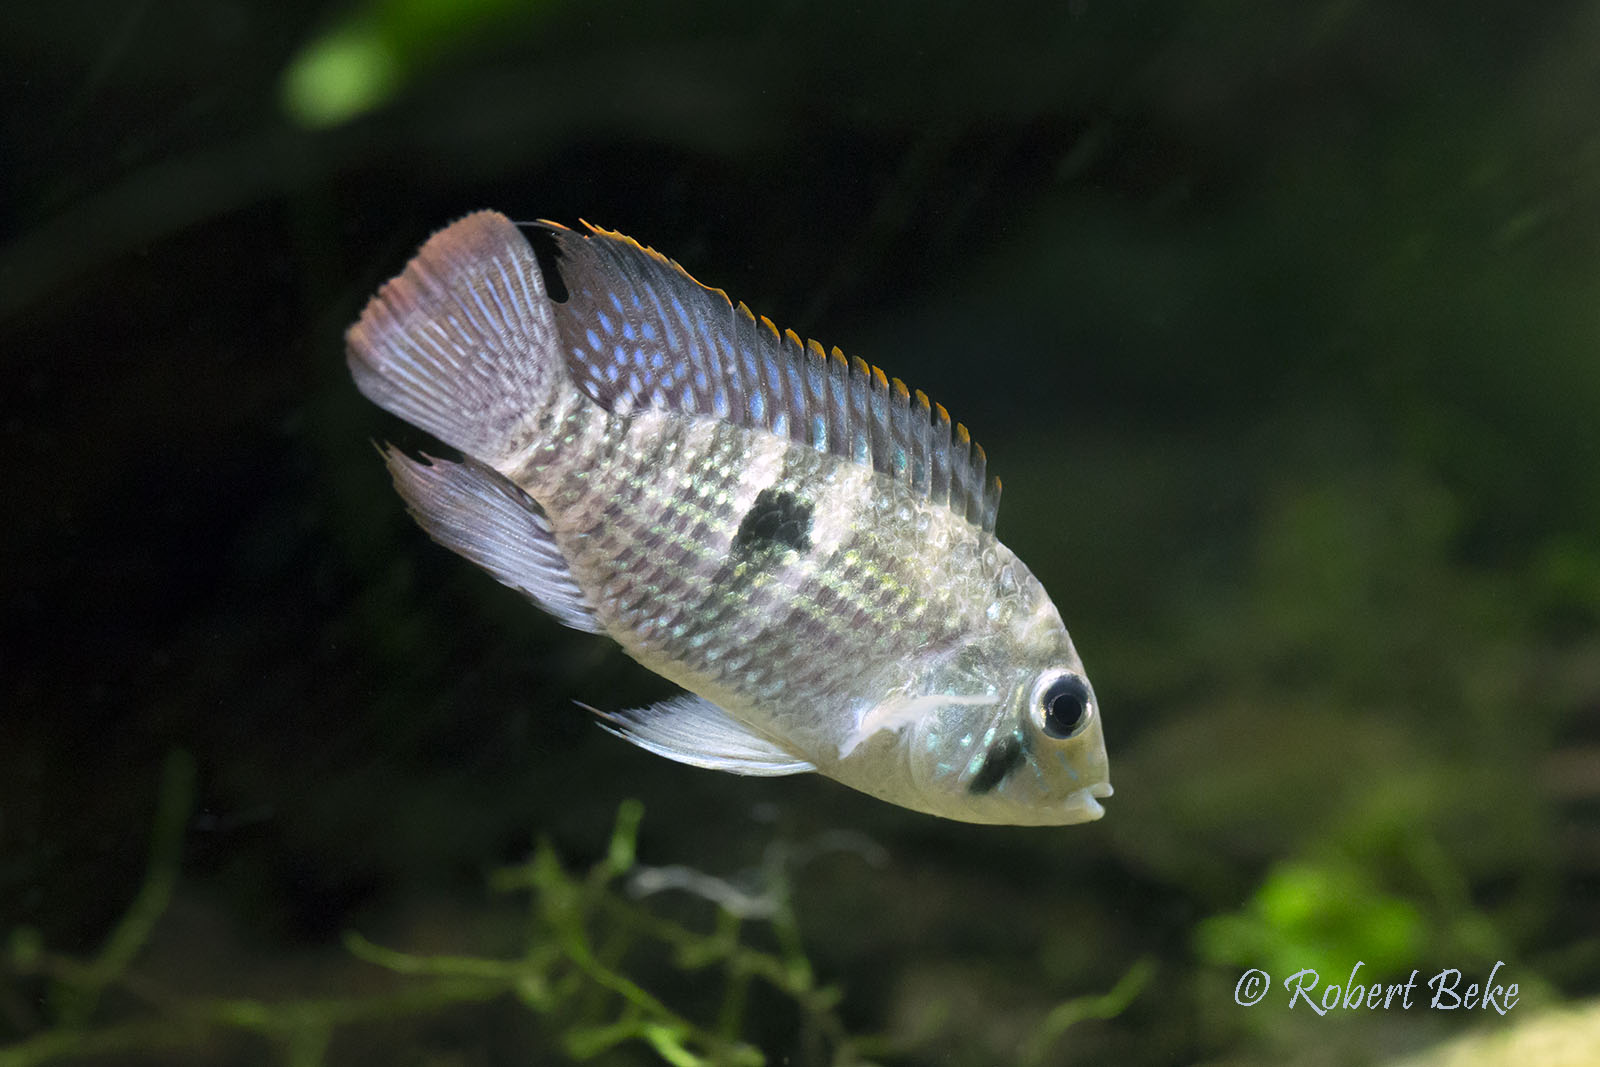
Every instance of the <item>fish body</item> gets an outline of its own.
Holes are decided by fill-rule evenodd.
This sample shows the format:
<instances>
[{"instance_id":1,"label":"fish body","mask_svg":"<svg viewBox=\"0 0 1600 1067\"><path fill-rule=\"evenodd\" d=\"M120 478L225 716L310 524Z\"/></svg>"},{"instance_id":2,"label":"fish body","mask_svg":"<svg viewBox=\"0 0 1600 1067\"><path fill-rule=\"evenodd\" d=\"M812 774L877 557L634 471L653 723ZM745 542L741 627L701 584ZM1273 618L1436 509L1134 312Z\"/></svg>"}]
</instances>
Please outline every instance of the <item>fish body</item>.
<instances>
[{"instance_id":1,"label":"fish body","mask_svg":"<svg viewBox=\"0 0 1600 1067\"><path fill-rule=\"evenodd\" d=\"M983 823L1060 824L1097 818L1110 788L1097 704L1069 635L1042 585L992 533L1000 486L985 476L985 456L939 406L866 364L784 333L629 239L596 229L580 234L548 224L556 256L543 266L525 236L504 215L480 211L434 235L400 276L385 285L347 335L349 366L363 394L465 454L461 463L386 453L397 488L424 529L570 626L612 636L631 657L693 694L601 717L621 737L680 762L749 774L816 772L893 803L953 819Z\"/></svg>"}]
</instances>

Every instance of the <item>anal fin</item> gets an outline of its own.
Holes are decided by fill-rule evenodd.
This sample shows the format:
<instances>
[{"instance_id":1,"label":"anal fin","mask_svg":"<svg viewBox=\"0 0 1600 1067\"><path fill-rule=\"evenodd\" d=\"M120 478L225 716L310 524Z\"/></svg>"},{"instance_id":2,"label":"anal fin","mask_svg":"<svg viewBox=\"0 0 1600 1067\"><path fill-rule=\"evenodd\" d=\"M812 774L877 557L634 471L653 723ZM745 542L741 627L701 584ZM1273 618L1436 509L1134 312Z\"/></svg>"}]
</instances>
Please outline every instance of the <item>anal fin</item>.
<instances>
[{"instance_id":1,"label":"anal fin","mask_svg":"<svg viewBox=\"0 0 1600 1067\"><path fill-rule=\"evenodd\" d=\"M701 697L686 694L643 708L610 713L588 708L602 720L605 729L649 751L685 764L750 776L779 776L816 771L815 765L751 730L717 705Z\"/></svg>"},{"instance_id":2,"label":"anal fin","mask_svg":"<svg viewBox=\"0 0 1600 1067\"><path fill-rule=\"evenodd\" d=\"M468 559L505 584L520 591L564 625L598 634L605 631L574 579L556 542L550 523L537 502L493 469L473 461L457 463L425 456L421 463L390 447L384 455L396 487L415 519L433 540Z\"/></svg>"}]
</instances>

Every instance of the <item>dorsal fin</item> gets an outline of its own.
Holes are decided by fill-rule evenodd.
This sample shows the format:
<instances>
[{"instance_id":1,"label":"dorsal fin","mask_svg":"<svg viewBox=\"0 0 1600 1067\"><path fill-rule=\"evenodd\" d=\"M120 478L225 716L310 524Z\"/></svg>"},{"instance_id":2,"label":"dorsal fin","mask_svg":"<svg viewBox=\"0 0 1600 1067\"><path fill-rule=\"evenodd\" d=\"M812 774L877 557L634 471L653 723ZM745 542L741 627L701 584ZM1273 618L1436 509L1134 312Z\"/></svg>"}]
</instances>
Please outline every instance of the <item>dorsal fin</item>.
<instances>
[{"instance_id":1,"label":"dorsal fin","mask_svg":"<svg viewBox=\"0 0 1600 1067\"><path fill-rule=\"evenodd\" d=\"M567 300L552 305L568 366L578 387L608 410L624 413L642 407L667 408L760 428L873 468L990 532L994 527L1000 491L999 479L985 477L985 455L959 423L952 427L948 411L858 358L849 359L754 315L744 304L733 305L723 291L702 286L676 263L622 235L585 224L587 234L544 222L554 236Z\"/></svg>"}]
</instances>

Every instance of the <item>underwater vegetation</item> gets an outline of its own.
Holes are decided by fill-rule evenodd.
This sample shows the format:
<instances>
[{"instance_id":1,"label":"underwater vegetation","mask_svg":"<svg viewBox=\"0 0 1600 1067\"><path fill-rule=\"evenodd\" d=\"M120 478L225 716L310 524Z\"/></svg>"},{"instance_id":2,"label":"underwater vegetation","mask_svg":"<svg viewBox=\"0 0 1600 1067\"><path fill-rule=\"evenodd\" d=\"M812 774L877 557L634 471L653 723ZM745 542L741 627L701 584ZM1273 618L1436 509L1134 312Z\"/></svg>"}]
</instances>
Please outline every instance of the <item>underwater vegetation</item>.
<instances>
[{"instance_id":1,"label":"underwater vegetation","mask_svg":"<svg viewBox=\"0 0 1600 1067\"><path fill-rule=\"evenodd\" d=\"M971 1065L1584 1063L1600 1019L1600 113L1592 106L1600 14L1594 0L1321 0L1295 5L1147 2L637 4L620 0L225 0L214 3L0 5L10 90L0 100L0 501L0 1065L561 1064ZM488 207L626 231L780 322L896 372L961 418L1006 486L996 532L1048 589L1093 681L1116 787L1103 819L1060 830L954 823L878 802L817 775L753 780L669 763L602 732L579 706L640 708L672 696L668 684L433 545L402 512L371 442L443 456L441 444L365 402L342 366L342 335L373 291L443 222Z\"/></svg>"},{"instance_id":2,"label":"underwater vegetation","mask_svg":"<svg viewBox=\"0 0 1600 1067\"><path fill-rule=\"evenodd\" d=\"M635 849L644 809L635 800L623 803L602 858L585 872L569 872L549 842L541 842L526 863L493 871L488 882L492 894L528 898L517 958L409 953L375 944L352 930L342 938L351 956L397 977L382 991L288 1001L212 998L163 986L138 973L137 956L167 906L178 876L179 848L194 799L194 766L186 753L173 753L166 761L146 880L98 954L83 960L50 951L31 928L11 929L1 994L14 1006L36 998L44 1007L38 1030L0 1048L0 1067L72 1062L114 1055L177 1057L255 1042L268 1048L285 1067L311 1067L338 1062L339 1030L399 1019L419 1019L463 1005L508 999L536 1016L548 1044L575 1062L589 1061L627 1043L639 1043L672 1067L760 1067L772 1060L744 1038L752 985L760 983L791 1004L805 1061L843 1066L873 1063L877 1053L893 1053L906 1043L884 1035L850 1033L837 1008L843 991L820 981L805 953L782 849L771 850L758 887L744 887L683 867L648 868L637 864ZM697 1023L627 976L626 962L643 948L663 950L680 973L715 972L723 990L713 1019ZM1019 1050L1019 1064L1041 1063L1075 1021L1113 1018L1149 979L1152 964L1143 960L1104 996L1071 999L1053 1008ZM708 930L653 913L643 899L671 889L687 891L715 905Z\"/></svg>"}]
</instances>

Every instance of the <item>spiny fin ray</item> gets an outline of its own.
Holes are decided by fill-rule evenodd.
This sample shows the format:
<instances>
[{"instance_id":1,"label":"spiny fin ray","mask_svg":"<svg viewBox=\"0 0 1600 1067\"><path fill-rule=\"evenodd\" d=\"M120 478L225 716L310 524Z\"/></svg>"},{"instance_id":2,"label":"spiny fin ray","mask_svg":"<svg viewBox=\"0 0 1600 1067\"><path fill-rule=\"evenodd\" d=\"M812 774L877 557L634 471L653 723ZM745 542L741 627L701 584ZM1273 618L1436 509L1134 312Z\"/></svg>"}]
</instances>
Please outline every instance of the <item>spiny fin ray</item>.
<instances>
[{"instance_id":1,"label":"spiny fin ray","mask_svg":"<svg viewBox=\"0 0 1600 1067\"><path fill-rule=\"evenodd\" d=\"M778 776L816 771L816 766L786 750L735 719L717 705L700 697L686 694L640 709L609 713L581 704L602 720L602 725L610 732L649 751L686 764L752 776Z\"/></svg>"},{"instance_id":2,"label":"spiny fin ray","mask_svg":"<svg viewBox=\"0 0 1600 1067\"><path fill-rule=\"evenodd\" d=\"M552 304L561 351L574 380L587 396L616 413L648 407L663 408L754 426L874 469L989 532L993 529L998 506L999 482L986 476L983 454L944 410L875 367L779 329L770 320L730 301L723 291L702 286L676 263L624 236L588 225L582 233L547 222L558 249L557 265L568 293L567 301Z\"/></svg>"}]
</instances>

